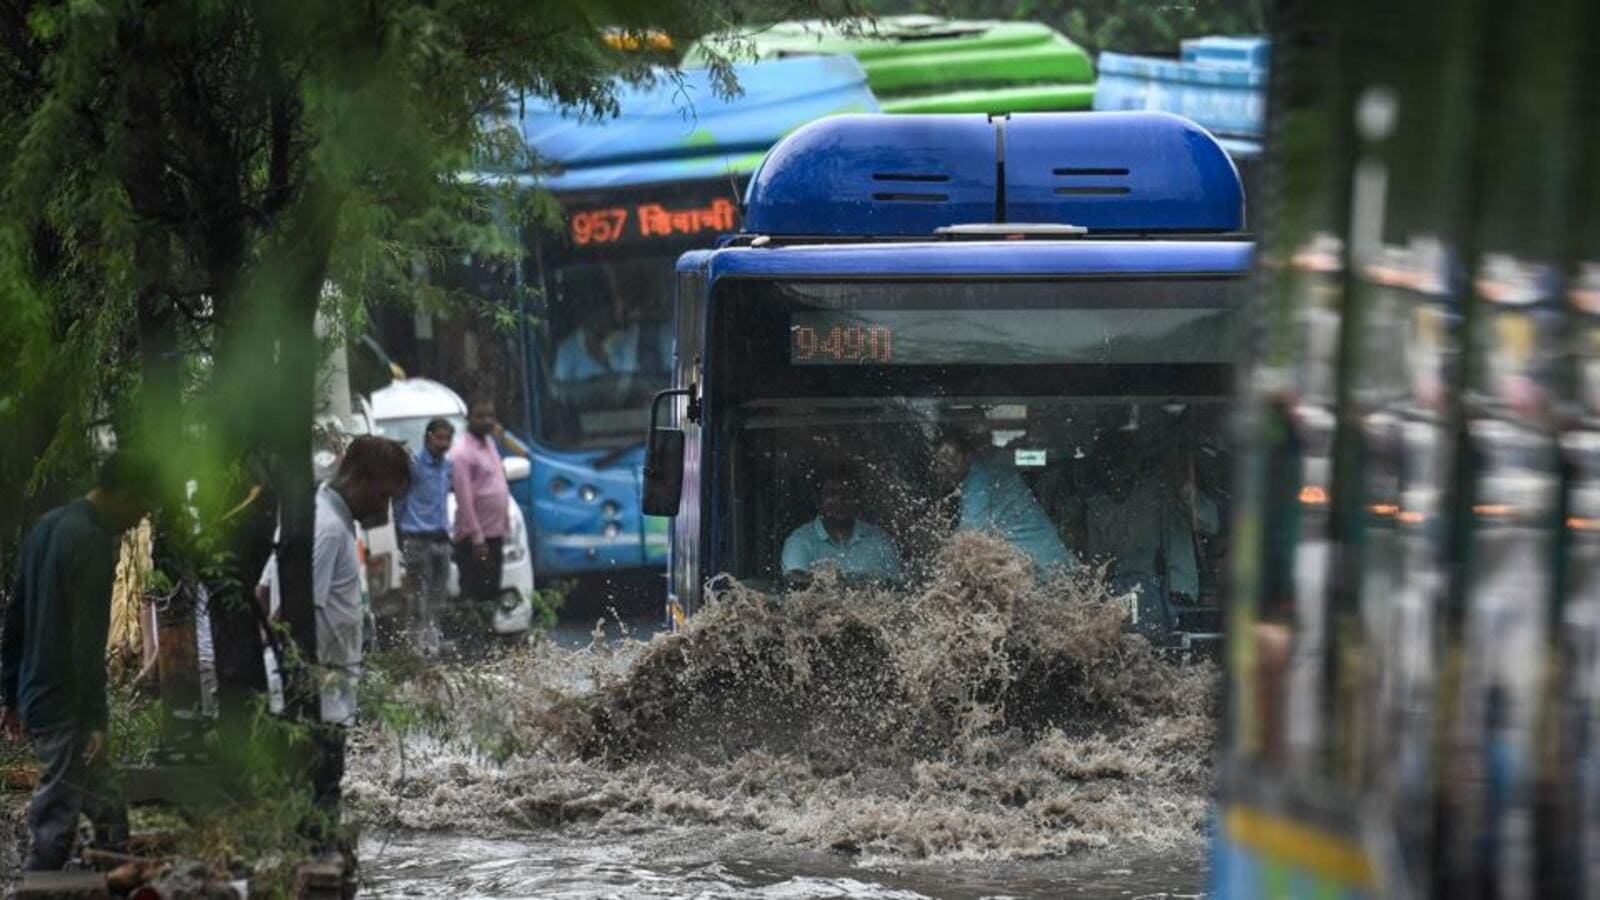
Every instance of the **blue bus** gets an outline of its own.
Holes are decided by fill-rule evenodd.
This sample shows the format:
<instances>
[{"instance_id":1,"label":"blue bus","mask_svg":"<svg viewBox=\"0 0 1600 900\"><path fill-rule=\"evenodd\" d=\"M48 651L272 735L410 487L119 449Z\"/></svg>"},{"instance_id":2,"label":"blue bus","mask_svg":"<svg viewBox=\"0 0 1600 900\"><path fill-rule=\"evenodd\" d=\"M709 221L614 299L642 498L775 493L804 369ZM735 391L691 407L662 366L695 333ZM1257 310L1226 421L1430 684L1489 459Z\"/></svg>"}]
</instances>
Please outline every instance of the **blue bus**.
<instances>
[{"instance_id":1,"label":"blue bus","mask_svg":"<svg viewBox=\"0 0 1600 900\"><path fill-rule=\"evenodd\" d=\"M812 123L773 148L749 184L743 232L717 249L688 253L678 261L674 387L656 398L645 479L646 510L673 517L668 614L678 623L701 603L708 579L725 572L755 586L783 584L785 538L817 514L819 480L841 469L850 478L860 517L885 532L912 573L959 517L940 506L948 487L985 471L984 489L1053 534L1033 534L1023 548L1043 565L1047 552L1087 560L1106 556L1116 542L1100 524L1137 507L1157 522L1184 531L1152 585L1145 570L1134 618L1160 639L1212 635L1221 535L1159 517L1184 507L1179 497L1205 497L1215 523L1225 521L1227 456L1223 419L1234 381L1231 326L1254 253L1244 228L1244 195L1235 167L1214 138L1186 119L1163 113L1043 113L1002 116L966 115L843 116ZM1182 553L1191 569L1179 585L1175 557Z\"/></svg>"},{"instance_id":2,"label":"blue bus","mask_svg":"<svg viewBox=\"0 0 1600 900\"><path fill-rule=\"evenodd\" d=\"M1162 111L1176 113L1197 122L1215 136L1239 167L1250 197L1258 197L1266 126L1267 89L1271 43L1264 35L1194 37L1180 41L1178 59L1103 52L1097 60L1099 76L1095 89L1094 108L1101 111Z\"/></svg>"},{"instance_id":3,"label":"blue bus","mask_svg":"<svg viewBox=\"0 0 1600 900\"><path fill-rule=\"evenodd\" d=\"M676 76L663 73L654 84L618 86L618 116L585 119L552 105L527 104L520 111L520 126L540 172L519 176L519 183L551 192L560 205L562 228L528 234L525 277L542 301L527 346L533 476L521 501L529 512L536 574L544 579L664 568L666 558L666 521L642 516L639 508L643 411L651 395L669 381L671 294L675 259L688 249L707 246L738 228L740 190L768 148L789 131L824 115L877 110L860 66L849 57L813 57L734 67L741 93L730 99L717 98L709 70L689 69Z\"/></svg>"}]
</instances>

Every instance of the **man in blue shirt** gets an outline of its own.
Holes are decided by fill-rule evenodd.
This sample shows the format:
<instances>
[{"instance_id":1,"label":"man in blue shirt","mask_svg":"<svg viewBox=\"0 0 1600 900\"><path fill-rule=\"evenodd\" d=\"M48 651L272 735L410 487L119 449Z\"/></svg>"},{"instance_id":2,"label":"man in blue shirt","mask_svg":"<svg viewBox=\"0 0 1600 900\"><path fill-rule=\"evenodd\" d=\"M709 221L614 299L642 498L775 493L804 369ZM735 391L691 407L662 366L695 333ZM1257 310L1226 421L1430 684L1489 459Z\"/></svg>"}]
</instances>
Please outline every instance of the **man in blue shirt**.
<instances>
[{"instance_id":1,"label":"man in blue shirt","mask_svg":"<svg viewBox=\"0 0 1600 900\"><path fill-rule=\"evenodd\" d=\"M852 472L845 466L833 466L819 473L820 488L818 502L819 515L796 528L785 540L781 560L784 575L791 580L803 580L814 566L835 565L846 578L898 581L902 576L901 560L892 542L880 528L858 517L859 510Z\"/></svg>"},{"instance_id":2,"label":"man in blue shirt","mask_svg":"<svg viewBox=\"0 0 1600 900\"><path fill-rule=\"evenodd\" d=\"M17 583L5 615L4 633L0 640L0 715L8 734L24 727L40 760L39 778L26 819L33 842L23 867L30 871L61 869L69 857L81 813L89 815L98 845L120 851L129 833L126 807L106 756L106 650L112 587L122 532L142 519L154 490L148 467L119 452L102 465L96 486L85 496L45 513L27 534L22 547Z\"/></svg>"},{"instance_id":3,"label":"man in blue shirt","mask_svg":"<svg viewBox=\"0 0 1600 900\"><path fill-rule=\"evenodd\" d=\"M396 500L396 521L407 584L407 617L414 644L421 653L430 656L438 652L440 639L434 617L436 608L444 602L451 559L451 524L448 503L453 471L449 453L454 438L454 427L446 419L432 419L425 429L422 447L413 449L410 462L411 488Z\"/></svg>"},{"instance_id":4,"label":"man in blue shirt","mask_svg":"<svg viewBox=\"0 0 1600 900\"><path fill-rule=\"evenodd\" d=\"M981 451L981 445L975 437L964 432L953 430L943 435L935 449L933 464L935 478L941 488L954 494L960 503L957 530L981 531L998 535L1029 557L1040 574L1047 576L1077 565L1077 558L1063 543L1055 526L1014 467Z\"/></svg>"}]
</instances>

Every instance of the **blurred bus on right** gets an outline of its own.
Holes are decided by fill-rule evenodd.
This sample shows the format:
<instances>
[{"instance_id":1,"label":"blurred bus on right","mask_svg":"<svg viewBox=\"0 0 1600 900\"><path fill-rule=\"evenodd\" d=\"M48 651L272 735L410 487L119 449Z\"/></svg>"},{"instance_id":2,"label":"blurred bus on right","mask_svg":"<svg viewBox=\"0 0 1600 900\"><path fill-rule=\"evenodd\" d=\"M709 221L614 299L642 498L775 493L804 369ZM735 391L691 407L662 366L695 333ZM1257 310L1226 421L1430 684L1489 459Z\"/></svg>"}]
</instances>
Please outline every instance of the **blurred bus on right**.
<instances>
[{"instance_id":1,"label":"blurred bus on right","mask_svg":"<svg viewBox=\"0 0 1600 900\"><path fill-rule=\"evenodd\" d=\"M1595 4L1552 0L1506 15L1482 2L1440 5L1410 0L1361 0L1339 5L1293 0L1276 6L1264 218L1249 364L1242 369L1234 556L1228 626L1226 722L1213 846L1213 895L1224 897L1571 897L1600 895L1600 107L1588 62L1600 30Z\"/></svg>"}]
</instances>

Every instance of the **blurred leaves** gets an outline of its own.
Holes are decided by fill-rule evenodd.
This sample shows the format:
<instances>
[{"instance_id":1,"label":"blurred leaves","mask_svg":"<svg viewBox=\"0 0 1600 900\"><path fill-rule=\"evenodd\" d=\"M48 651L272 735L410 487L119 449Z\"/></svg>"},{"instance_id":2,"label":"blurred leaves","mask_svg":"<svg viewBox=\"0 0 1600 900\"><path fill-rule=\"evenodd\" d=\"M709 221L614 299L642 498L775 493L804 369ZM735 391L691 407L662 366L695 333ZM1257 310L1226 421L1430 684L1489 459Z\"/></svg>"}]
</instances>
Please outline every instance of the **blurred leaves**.
<instances>
[{"instance_id":1,"label":"blurred leaves","mask_svg":"<svg viewBox=\"0 0 1600 900\"><path fill-rule=\"evenodd\" d=\"M548 217L549 201L512 190L508 179L461 174L524 171L532 165L511 115L518 98L538 94L599 116L615 111L614 78L659 79L673 52L644 38L665 32L681 47L703 33L797 15L858 13L854 0L741 3L730 0L597 0L569 3L510 0L380 0L359 4L296 0L11 0L0 5L0 319L0 353L9 363L0 385L0 428L14 439L0 463L0 495L27 498L0 515L0 547L14 540L19 526L86 470L102 437L145 443L167 460L168 492L176 498L187 480L232 468L254 448L309 425L308 373L317 364L308 329L318 304L330 305L341 324L359 327L370 304L396 301L445 311L463 299L425 286L423 275L448 260L512 258L516 245L505 225Z\"/></svg>"},{"instance_id":2,"label":"blurred leaves","mask_svg":"<svg viewBox=\"0 0 1600 900\"><path fill-rule=\"evenodd\" d=\"M549 220L549 199L515 190L509 177L533 167L512 114L520 97L545 96L596 116L614 113L616 79L660 79L673 51L643 38L665 32L681 47L703 34L776 18L857 13L854 1L590 0L557 3L507 0L0 0L0 358L0 429L8 438L0 465L0 591L23 525L81 485L94 460L113 444L147 451L160 465L159 555L168 578L207 583L236 598L255 580L241 500L264 485L281 505L278 557L285 611L297 641L309 641L311 436L318 368L328 346L315 335L319 314L346 333L359 328L373 303L398 303L483 316L505 329L518 325L503 299L428 287L426 274L464 259L510 264L519 250L509 225ZM232 778L228 806L190 823L202 858L295 851L293 826L305 812L297 726L255 713L244 722L247 734L219 730L210 752ZM120 723L131 748L149 742L149 727L137 716ZM374 690L376 712L405 719L427 712L389 704Z\"/></svg>"}]
</instances>

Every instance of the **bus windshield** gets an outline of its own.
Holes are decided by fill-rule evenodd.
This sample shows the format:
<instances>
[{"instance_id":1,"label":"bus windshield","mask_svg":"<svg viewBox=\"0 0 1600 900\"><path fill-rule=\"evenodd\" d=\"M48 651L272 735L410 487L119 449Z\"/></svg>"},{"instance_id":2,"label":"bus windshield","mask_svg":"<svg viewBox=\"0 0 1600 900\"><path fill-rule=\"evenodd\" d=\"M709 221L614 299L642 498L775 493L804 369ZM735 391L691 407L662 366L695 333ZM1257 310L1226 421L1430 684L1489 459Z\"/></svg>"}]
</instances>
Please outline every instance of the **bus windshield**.
<instances>
[{"instance_id":1,"label":"bus windshield","mask_svg":"<svg viewBox=\"0 0 1600 900\"><path fill-rule=\"evenodd\" d=\"M672 347L671 325L673 257L662 256L578 262L552 268L547 278L548 314L540 339L540 436L549 443L570 448L623 446L641 440L649 398L669 382Z\"/></svg>"},{"instance_id":2,"label":"bus windshield","mask_svg":"<svg viewBox=\"0 0 1600 900\"><path fill-rule=\"evenodd\" d=\"M1223 542L1228 469L1222 420L1232 380L1228 314L1237 280L1186 277L1181 279L973 282L723 282L713 300L708 402L713 482L720 486L709 569L756 581L785 580L820 561L846 576L905 582L917 578L946 536L959 529L996 533L1034 561L1040 572L1105 561L1115 587L1197 603L1214 595Z\"/></svg>"}]
</instances>

